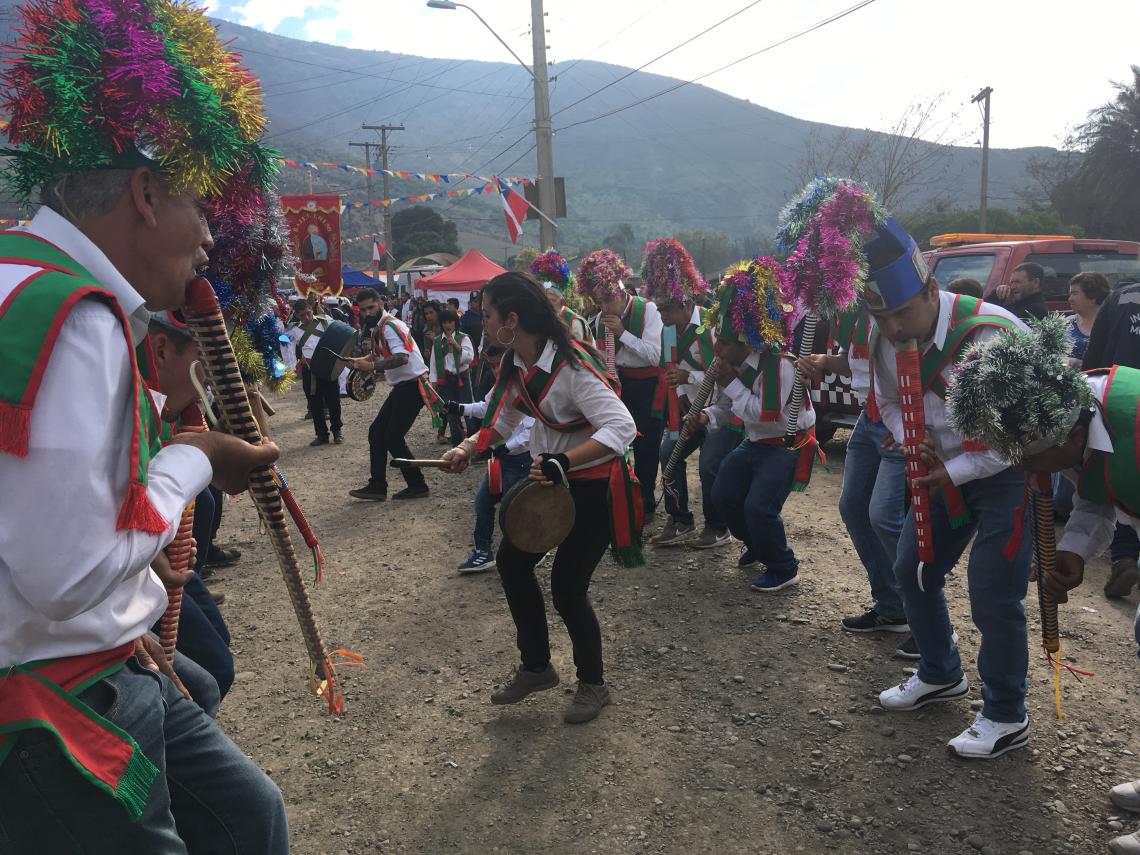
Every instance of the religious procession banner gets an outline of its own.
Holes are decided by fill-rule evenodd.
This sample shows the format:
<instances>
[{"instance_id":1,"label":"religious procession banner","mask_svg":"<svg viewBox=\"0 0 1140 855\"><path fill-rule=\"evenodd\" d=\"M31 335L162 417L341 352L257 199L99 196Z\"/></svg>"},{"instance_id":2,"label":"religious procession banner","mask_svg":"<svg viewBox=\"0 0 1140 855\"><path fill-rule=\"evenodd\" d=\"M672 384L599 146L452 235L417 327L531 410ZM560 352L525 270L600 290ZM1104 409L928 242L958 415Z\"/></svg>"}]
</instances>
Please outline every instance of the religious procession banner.
<instances>
[{"instance_id":1,"label":"religious procession banner","mask_svg":"<svg viewBox=\"0 0 1140 855\"><path fill-rule=\"evenodd\" d=\"M340 219L341 203L339 195L283 195L280 199L292 250L298 261L297 291L303 296L313 289L319 294L339 295L342 289Z\"/></svg>"}]
</instances>

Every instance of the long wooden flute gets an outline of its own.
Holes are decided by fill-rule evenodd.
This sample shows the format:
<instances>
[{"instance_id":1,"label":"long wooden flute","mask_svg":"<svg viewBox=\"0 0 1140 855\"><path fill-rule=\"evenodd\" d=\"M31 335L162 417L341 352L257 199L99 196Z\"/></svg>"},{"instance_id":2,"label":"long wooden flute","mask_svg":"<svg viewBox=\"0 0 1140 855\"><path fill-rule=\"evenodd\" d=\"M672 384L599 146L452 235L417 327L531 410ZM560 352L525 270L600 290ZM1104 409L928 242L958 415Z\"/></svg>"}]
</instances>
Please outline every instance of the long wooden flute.
<instances>
[{"instance_id":1,"label":"long wooden flute","mask_svg":"<svg viewBox=\"0 0 1140 855\"><path fill-rule=\"evenodd\" d=\"M245 384L241 376L216 295L209 281L199 276L188 289L188 297L184 312L188 327L197 346L222 414L222 423L228 432L254 444L260 442L262 438L250 406ZM344 698L335 669L321 638L285 519L282 498L271 467L265 466L251 472L249 485L250 493L267 528L294 611L300 626L313 673L320 682L317 690L325 695L331 715L342 713L344 706Z\"/></svg>"},{"instance_id":2,"label":"long wooden flute","mask_svg":"<svg viewBox=\"0 0 1140 855\"><path fill-rule=\"evenodd\" d=\"M705 375L689 407L689 413L699 413L706 406L716 384L716 373L721 361L720 357L715 357L706 370ZM692 434L691 423L686 419L682 423L679 437L662 472L662 478L663 486L667 487L672 484L672 476L682 457L684 443Z\"/></svg>"}]
</instances>

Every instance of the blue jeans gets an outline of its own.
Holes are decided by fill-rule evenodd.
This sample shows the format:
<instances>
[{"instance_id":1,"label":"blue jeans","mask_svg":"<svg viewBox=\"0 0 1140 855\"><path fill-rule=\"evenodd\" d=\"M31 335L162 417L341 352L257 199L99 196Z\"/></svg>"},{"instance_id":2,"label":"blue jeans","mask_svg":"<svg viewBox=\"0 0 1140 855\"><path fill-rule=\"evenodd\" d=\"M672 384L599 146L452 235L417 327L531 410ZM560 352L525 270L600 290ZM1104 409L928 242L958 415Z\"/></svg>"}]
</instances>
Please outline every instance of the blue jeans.
<instances>
[{"instance_id":1,"label":"blue jeans","mask_svg":"<svg viewBox=\"0 0 1140 855\"><path fill-rule=\"evenodd\" d=\"M924 591L919 590L917 580L918 560L913 511L908 512L900 538L894 568L912 633L920 653L918 677L931 684L955 683L963 674L959 652L952 639L952 630L944 590L945 577L974 539L966 570L973 622L982 634L977 666L982 681L983 715L996 722L1020 722L1026 714L1028 647L1024 600L1027 589L1032 541L1028 525L1012 562L1002 555L1013 529L1015 515L1024 497L1025 475L1012 469L964 485L961 489L971 522L953 530L943 498L936 494L931 504L932 530L935 558L923 568Z\"/></svg>"},{"instance_id":2,"label":"blue jeans","mask_svg":"<svg viewBox=\"0 0 1140 855\"><path fill-rule=\"evenodd\" d=\"M216 679L207 670L190 658L176 649L172 665L176 674L190 694L195 703L211 718L216 718L223 697Z\"/></svg>"},{"instance_id":3,"label":"blue jeans","mask_svg":"<svg viewBox=\"0 0 1140 855\"><path fill-rule=\"evenodd\" d=\"M889 431L883 424L873 422L862 413L848 441L839 510L857 553L867 572L874 608L880 615L893 620L906 619L902 598L898 591L893 570L899 537L903 524L906 506L905 457L901 452L883 450L882 443Z\"/></svg>"},{"instance_id":4,"label":"blue jeans","mask_svg":"<svg viewBox=\"0 0 1140 855\"><path fill-rule=\"evenodd\" d=\"M733 535L744 543L755 558L774 574L787 578L794 576L798 569L798 561L787 543L785 530L780 513L794 483L797 454L781 445L770 445L759 442L745 441L736 447L723 461L712 488L712 498Z\"/></svg>"},{"instance_id":5,"label":"blue jeans","mask_svg":"<svg viewBox=\"0 0 1140 855\"><path fill-rule=\"evenodd\" d=\"M703 431L690 437L674 472L672 486L677 495L676 501L669 491L664 491L664 502L667 513L675 521L687 526L694 524L694 516L688 505L688 492L686 460L696 449L700 449L699 468L702 496L702 510L707 528L723 532L728 526L712 499L712 487L723 459L741 442L741 433L727 428L721 428L711 432ZM666 437L661 444L660 459L663 472L679 439Z\"/></svg>"},{"instance_id":6,"label":"blue jeans","mask_svg":"<svg viewBox=\"0 0 1140 855\"><path fill-rule=\"evenodd\" d=\"M124 668L80 693L82 701L134 737L149 759L159 768L141 817L133 823L117 802L94 786L65 758L48 730L22 732L0 771L0 851L50 853L54 855L117 855L128 852L169 855L191 852L249 855L287 853L289 841L284 803L278 788L221 730L196 704L183 698L170 680L139 667L132 658Z\"/></svg>"},{"instance_id":7,"label":"blue jeans","mask_svg":"<svg viewBox=\"0 0 1140 855\"><path fill-rule=\"evenodd\" d=\"M495 508L502 496L516 483L526 477L532 464L532 458L528 452L503 456L501 460L502 494L495 496L491 495L488 488L488 477L484 476L475 496L475 514L474 545L477 550L492 551L495 522Z\"/></svg>"}]
</instances>

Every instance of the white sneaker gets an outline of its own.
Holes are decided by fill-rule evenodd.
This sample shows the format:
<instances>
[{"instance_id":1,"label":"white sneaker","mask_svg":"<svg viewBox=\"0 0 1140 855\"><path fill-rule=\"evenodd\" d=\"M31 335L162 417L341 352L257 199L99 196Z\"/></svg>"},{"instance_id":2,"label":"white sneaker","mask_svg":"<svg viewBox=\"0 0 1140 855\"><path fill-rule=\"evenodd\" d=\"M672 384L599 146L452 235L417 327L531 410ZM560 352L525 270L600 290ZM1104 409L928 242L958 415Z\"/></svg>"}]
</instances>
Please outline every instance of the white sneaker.
<instances>
[{"instance_id":1,"label":"white sneaker","mask_svg":"<svg viewBox=\"0 0 1140 855\"><path fill-rule=\"evenodd\" d=\"M1126 835L1115 838L1109 844L1110 851L1116 855L1140 855L1140 832Z\"/></svg>"},{"instance_id":2,"label":"white sneaker","mask_svg":"<svg viewBox=\"0 0 1140 855\"><path fill-rule=\"evenodd\" d=\"M969 685L965 676L955 683L939 685L927 683L919 679L917 675L913 675L906 682L881 692L879 696L880 704L886 709L900 711L914 710L931 703L953 700L964 697L968 693Z\"/></svg>"},{"instance_id":3,"label":"white sneaker","mask_svg":"<svg viewBox=\"0 0 1140 855\"><path fill-rule=\"evenodd\" d=\"M1029 728L1029 720L1027 715L1022 721L1013 723L994 722L978 713L972 725L948 743L948 749L960 757L976 759L992 759L1010 751L1027 746Z\"/></svg>"},{"instance_id":4,"label":"white sneaker","mask_svg":"<svg viewBox=\"0 0 1140 855\"><path fill-rule=\"evenodd\" d=\"M1109 796L1114 805L1124 810L1132 812L1140 812L1140 781L1131 781L1114 786L1110 791Z\"/></svg>"}]
</instances>

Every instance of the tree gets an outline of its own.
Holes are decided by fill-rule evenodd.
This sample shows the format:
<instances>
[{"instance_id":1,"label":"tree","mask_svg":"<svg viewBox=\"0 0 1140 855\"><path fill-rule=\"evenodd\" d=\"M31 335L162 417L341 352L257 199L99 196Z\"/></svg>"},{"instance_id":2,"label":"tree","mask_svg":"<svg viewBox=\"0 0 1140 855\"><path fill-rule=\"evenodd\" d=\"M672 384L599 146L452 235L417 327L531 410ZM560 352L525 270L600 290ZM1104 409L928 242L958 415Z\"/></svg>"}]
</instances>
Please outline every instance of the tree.
<instances>
[{"instance_id":1,"label":"tree","mask_svg":"<svg viewBox=\"0 0 1140 855\"><path fill-rule=\"evenodd\" d=\"M743 252L737 243L724 233L714 231L682 229L675 232L673 237L685 246L693 258L698 269L707 275L717 274L733 263L741 259Z\"/></svg>"},{"instance_id":2,"label":"tree","mask_svg":"<svg viewBox=\"0 0 1140 855\"><path fill-rule=\"evenodd\" d=\"M1085 123L1077 128L1066 147L1080 155L1077 165L1066 174L1060 174L1052 189L1052 202L1065 218L1081 224L1089 235L1106 238L1136 239L1140 234L1140 66L1132 66L1133 82L1116 84L1117 96L1113 101L1092 111Z\"/></svg>"},{"instance_id":3,"label":"tree","mask_svg":"<svg viewBox=\"0 0 1140 855\"><path fill-rule=\"evenodd\" d=\"M951 137L950 123L942 121L938 115L946 99L946 93L941 93L927 101L914 101L883 133L866 129L837 129L818 125L808 139L799 167L803 184L819 175L834 175L851 178L871 188L882 205L891 210L900 210L917 202L919 193L925 195L921 202L928 206L937 200L930 195L933 188L945 186L952 151L950 147L960 141Z\"/></svg>"},{"instance_id":4,"label":"tree","mask_svg":"<svg viewBox=\"0 0 1140 855\"><path fill-rule=\"evenodd\" d=\"M460 251L456 224L443 218L437 211L425 205L415 205L394 214L392 218L392 234L393 246L390 250L399 264L420 256L438 252L443 252L458 255Z\"/></svg>"}]
</instances>

